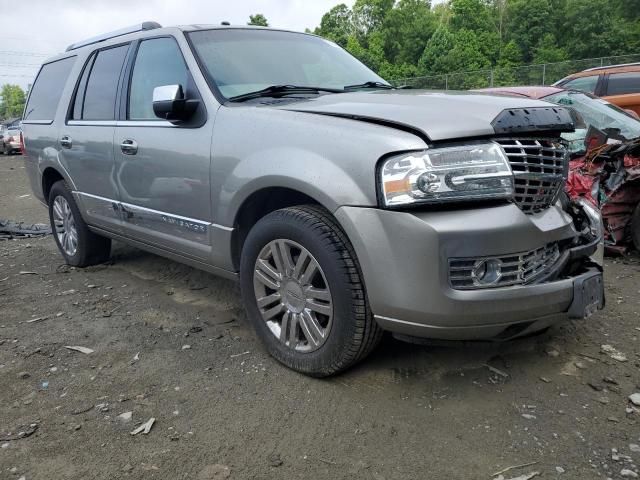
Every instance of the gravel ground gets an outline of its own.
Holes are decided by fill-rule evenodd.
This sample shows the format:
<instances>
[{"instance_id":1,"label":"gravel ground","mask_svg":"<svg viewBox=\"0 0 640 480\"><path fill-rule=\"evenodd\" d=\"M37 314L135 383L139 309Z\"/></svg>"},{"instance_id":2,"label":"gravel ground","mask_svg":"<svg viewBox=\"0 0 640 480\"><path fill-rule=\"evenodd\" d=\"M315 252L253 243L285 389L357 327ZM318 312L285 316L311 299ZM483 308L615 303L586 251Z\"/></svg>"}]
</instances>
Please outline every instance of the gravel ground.
<instances>
[{"instance_id":1,"label":"gravel ground","mask_svg":"<svg viewBox=\"0 0 640 480\"><path fill-rule=\"evenodd\" d=\"M126 246L115 245L112 263L86 269L64 267L51 237L0 242L0 479L266 479L270 478L305 479L493 479L499 471L515 466L501 475L508 479L539 472L541 478L582 479L633 478L640 462L640 408L634 408L628 396L640 392L640 257L632 256L607 261L607 309L588 320L565 323L537 337L501 344L454 344L449 347L409 345L387 337L371 357L342 376L316 381L285 369L267 355L246 322L236 284ZM0 218L31 222L46 221L46 211L31 195L20 157L0 157ZM147 435L130 433L153 417L155 421ZM89 354L67 348L74 345L94 350ZM602 345L612 345L620 354L603 352Z\"/></svg>"}]
</instances>

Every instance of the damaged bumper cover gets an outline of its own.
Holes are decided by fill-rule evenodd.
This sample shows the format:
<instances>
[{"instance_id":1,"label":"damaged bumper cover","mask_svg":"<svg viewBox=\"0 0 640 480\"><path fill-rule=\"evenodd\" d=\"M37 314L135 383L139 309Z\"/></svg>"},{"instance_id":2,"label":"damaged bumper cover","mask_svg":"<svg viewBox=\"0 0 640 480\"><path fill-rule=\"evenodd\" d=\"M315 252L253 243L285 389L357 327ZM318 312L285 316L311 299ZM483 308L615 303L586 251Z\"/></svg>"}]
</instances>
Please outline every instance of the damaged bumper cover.
<instances>
[{"instance_id":1,"label":"damaged bumper cover","mask_svg":"<svg viewBox=\"0 0 640 480\"><path fill-rule=\"evenodd\" d=\"M571 210L566 211L558 204L536 215L527 216L514 204L459 211L421 212L394 212L370 208L342 207L335 213L353 244L366 279L369 301L376 320L385 329L401 335L448 340L510 339L540 330L566 318L583 318L604 307L604 291L602 281L601 236L593 235L599 228L580 205L574 203ZM450 258L482 258L539 250L541 238L559 245L559 255L550 267L530 283L493 288L455 289L451 283ZM582 216L574 221L573 215Z\"/></svg>"}]
</instances>

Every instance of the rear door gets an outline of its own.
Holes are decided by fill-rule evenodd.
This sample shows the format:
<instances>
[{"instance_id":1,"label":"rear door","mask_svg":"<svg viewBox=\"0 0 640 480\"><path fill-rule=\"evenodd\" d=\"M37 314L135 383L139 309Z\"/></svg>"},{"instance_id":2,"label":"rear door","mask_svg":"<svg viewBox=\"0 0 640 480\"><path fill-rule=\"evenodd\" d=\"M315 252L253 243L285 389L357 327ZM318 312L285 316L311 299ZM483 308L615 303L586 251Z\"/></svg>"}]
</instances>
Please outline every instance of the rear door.
<instances>
[{"instance_id":1,"label":"rear door","mask_svg":"<svg viewBox=\"0 0 640 480\"><path fill-rule=\"evenodd\" d=\"M606 100L624 109L632 110L640 115L640 71L635 72L613 73L607 74L606 85L606 93L604 97Z\"/></svg>"},{"instance_id":2,"label":"rear door","mask_svg":"<svg viewBox=\"0 0 640 480\"><path fill-rule=\"evenodd\" d=\"M115 129L117 97L125 63L130 47L129 43L97 50L90 55L85 65L69 107L68 120L59 130L60 160L74 181L76 188L74 195L83 213L86 223L119 233L122 221L118 206L119 196L116 178L117 174L114 156L113 140Z\"/></svg>"},{"instance_id":3,"label":"rear door","mask_svg":"<svg viewBox=\"0 0 640 480\"><path fill-rule=\"evenodd\" d=\"M141 40L133 47L136 51L128 69L118 124L115 135L116 174L114 178L120 195L124 220L123 226L125 235L160 248L198 259L211 259L210 228L212 211L210 193L210 157L213 119L208 119L202 100L193 119L183 123L174 124L156 117L153 111L153 91L155 87L180 84L189 98L201 98L176 39L172 35Z\"/></svg>"}]
</instances>

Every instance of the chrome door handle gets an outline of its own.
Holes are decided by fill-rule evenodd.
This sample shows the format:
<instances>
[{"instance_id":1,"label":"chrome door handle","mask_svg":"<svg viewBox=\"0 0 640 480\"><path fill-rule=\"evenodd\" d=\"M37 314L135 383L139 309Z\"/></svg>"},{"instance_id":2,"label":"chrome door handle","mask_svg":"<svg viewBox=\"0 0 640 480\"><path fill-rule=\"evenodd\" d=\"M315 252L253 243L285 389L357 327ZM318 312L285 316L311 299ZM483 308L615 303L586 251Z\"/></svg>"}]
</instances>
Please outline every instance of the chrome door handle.
<instances>
[{"instance_id":1,"label":"chrome door handle","mask_svg":"<svg viewBox=\"0 0 640 480\"><path fill-rule=\"evenodd\" d=\"M66 135L60 138L60 144L63 148L70 149L72 148L72 140L70 136Z\"/></svg>"},{"instance_id":2,"label":"chrome door handle","mask_svg":"<svg viewBox=\"0 0 640 480\"><path fill-rule=\"evenodd\" d=\"M131 139L125 139L120 145L121 150L123 154L128 155L133 155L137 154L138 148L137 142Z\"/></svg>"}]
</instances>

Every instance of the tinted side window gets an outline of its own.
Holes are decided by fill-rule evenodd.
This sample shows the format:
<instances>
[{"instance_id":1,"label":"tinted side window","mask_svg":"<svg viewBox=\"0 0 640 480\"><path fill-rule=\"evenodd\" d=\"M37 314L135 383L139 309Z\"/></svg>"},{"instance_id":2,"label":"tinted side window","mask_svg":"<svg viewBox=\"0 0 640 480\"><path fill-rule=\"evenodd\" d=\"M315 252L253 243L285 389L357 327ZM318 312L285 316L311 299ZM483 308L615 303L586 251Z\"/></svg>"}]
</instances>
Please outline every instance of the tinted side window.
<instances>
[{"instance_id":1,"label":"tinted side window","mask_svg":"<svg viewBox=\"0 0 640 480\"><path fill-rule=\"evenodd\" d=\"M599 75L595 75L593 76L581 77L574 79L562 84L563 88L573 89L593 94L595 93L598 81Z\"/></svg>"},{"instance_id":2,"label":"tinted side window","mask_svg":"<svg viewBox=\"0 0 640 480\"><path fill-rule=\"evenodd\" d=\"M125 45L117 47L99 51L91 69L87 83L82 112L82 119L87 120L111 120L115 119L115 105L118 83L120 75L129 46Z\"/></svg>"},{"instance_id":3,"label":"tinted side window","mask_svg":"<svg viewBox=\"0 0 640 480\"><path fill-rule=\"evenodd\" d=\"M609 76L607 90L607 95L619 95L636 93L640 93L640 72L631 72L625 73L612 74Z\"/></svg>"},{"instance_id":4,"label":"tinted side window","mask_svg":"<svg viewBox=\"0 0 640 480\"><path fill-rule=\"evenodd\" d=\"M136 57L131 80L128 110L128 118L132 120L140 120L157 119L153 111L153 89L159 86L180 84L186 92L188 77L187 68L178 45L173 38L158 38L141 42Z\"/></svg>"},{"instance_id":5,"label":"tinted side window","mask_svg":"<svg viewBox=\"0 0 640 480\"><path fill-rule=\"evenodd\" d=\"M24 120L53 121L64 88L68 79L71 70L77 57L70 57L65 59L43 65L32 88L27 107L25 111Z\"/></svg>"},{"instance_id":6,"label":"tinted side window","mask_svg":"<svg viewBox=\"0 0 640 480\"><path fill-rule=\"evenodd\" d=\"M80 82L79 82L71 114L69 119L78 120L82 119L82 113L86 87L89 75L90 72L97 53L93 53L90 57L85 66L83 70Z\"/></svg>"}]
</instances>

